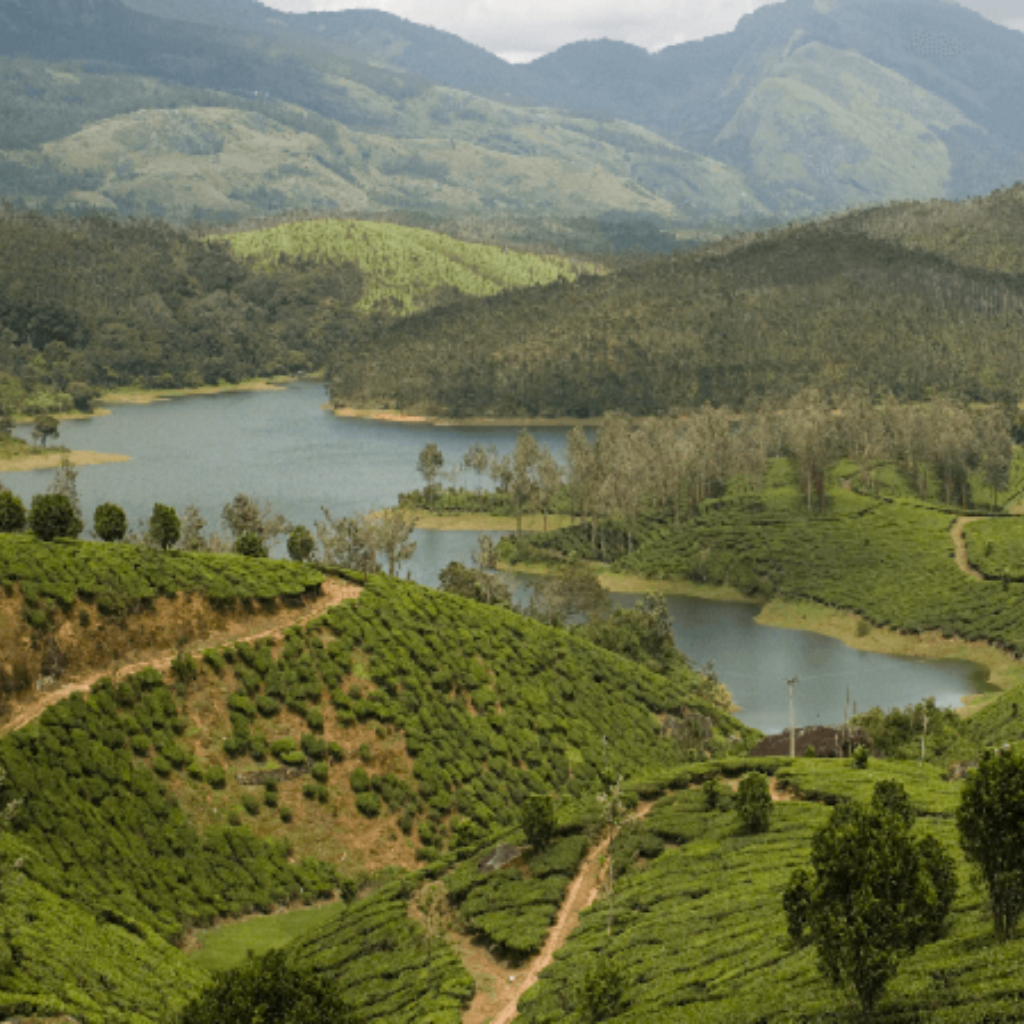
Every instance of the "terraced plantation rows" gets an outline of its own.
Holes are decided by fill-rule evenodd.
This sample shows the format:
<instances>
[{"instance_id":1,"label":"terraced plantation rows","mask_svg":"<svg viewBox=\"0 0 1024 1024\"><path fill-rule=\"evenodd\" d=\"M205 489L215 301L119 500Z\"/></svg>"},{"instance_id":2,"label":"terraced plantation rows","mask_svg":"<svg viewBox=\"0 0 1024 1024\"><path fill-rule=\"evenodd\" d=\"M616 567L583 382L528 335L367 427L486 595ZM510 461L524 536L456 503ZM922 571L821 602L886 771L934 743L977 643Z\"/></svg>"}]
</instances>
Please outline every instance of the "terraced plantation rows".
<instances>
[{"instance_id":1,"label":"terraced plantation rows","mask_svg":"<svg viewBox=\"0 0 1024 1024\"><path fill-rule=\"evenodd\" d=\"M0 760L8 774L3 799L23 802L5 842L27 852L9 884L24 888L23 908L38 886L42 916L16 918L17 981L0 983L0 1005L28 1012L70 1013L87 1023L151 1024L196 993L207 978L169 945L193 927L338 893L353 904L296 945L294 955L346 981L360 1021L428 1020L456 1024L473 992L473 980L444 940L409 915L412 896L430 878L439 879L468 932L513 963L539 950L594 834L594 812L563 810L560 831L550 849L532 856L518 827L518 808L531 793L559 792L570 802L594 793L602 768L628 773L683 762L687 752L662 729L666 717L699 714L712 726L707 753L746 749L756 735L696 695L698 676L679 671L670 680L561 631L508 612L383 577L352 577L364 586L357 597L286 631L178 657L163 671L150 667L59 700L27 728L0 739ZM85 608L106 563L122 574L135 602L124 613L129 618L180 579L199 590L219 588L243 559L126 552L116 545L54 544L13 537L3 548L11 595L38 582L42 599ZM296 589L324 578L315 570L252 559L252 579ZM97 923L83 927L111 956L109 972L86 950L61 952L73 938L64 924L82 915ZM481 874L477 862L488 844L503 839L525 851L512 870ZM152 976L152 999L134 997L141 964ZM63 573L46 582L44 569L65 550L69 556ZM17 940L46 933L44 952ZM369 875L387 865L399 873L378 875L356 900ZM70 966L50 971L52 956Z\"/></svg>"},{"instance_id":2,"label":"terraced plantation rows","mask_svg":"<svg viewBox=\"0 0 1024 1024\"><path fill-rule=\"evenodd\" d=\"M811 836L829 817L829 804L841 799L868 800L875 780L896 776L907 788L920 817L915 830L933 834L956 858L961 887L948 935L906 960L873 1019L888 1022L920 1020L966 1024L1019 1019L1024 983L1018 970L1024 939L1001 945L995 941L982 890L974 887L959 849L953 817L959 796L959 784L946 782L934 767L874 762L865 772L854 769L849 760L805 759L773 765L780 782L807 799L775 803L770 832L756 836L740 835L734 813L705 810L701 792L687 789L664 796L634 830L620 839L612 939L607 940L608 906L604 900L583 914L581 925L536 986L520 1002L522 1024L553 1024L570 1018L575 1008L574 983L589 957L608 949L630 978L627 1010L608 1019L620 1024L648 1021L712 1024L846 1019L842 995L821 982L812 947L795 948L787 935L781 895L791 870L808 862ZM728 770L743 771L736 762Z\"/></svg>"},{"instance_id":3,"label":"terraced plantation rows","mask_svg":"<svg viewBox=\"0 0 1024 1024\"><path fill-rule=\"evenodd\" d=\"M831 494L828 515L803 514L791 490L782 488L755 497L739 497L707 502L696 515L677 524L649 522L641 526L635 552L626 555L623 541L614 568L655 580L681 578L716 584L728 584L757 597L806 598L859 613L875 625L912 633L936 631L946 636L988 641L1018 655L1024 654L1024 572L993 571L994 580L976 580L957 567L950 529L958 515L911 500L882 500L838 489ZM984 572L1012 562L1018 527L1016 519L970 523L966 530L971 559ZM576 528L499 549L507 560L529 562L563 557L571 552L593 557L589 529Z\"/></svg>"},{"instance_id":4,"label":"terraced plantation rows","mask_svg":"<svg viewBox=\"0 0 1024 1024\"><path fill-rule=\"evenodd\" d=\"M0 533L0 585L9 597L16 585L21 590L30 624L44 627L58 607L67 611L78 599L93 603L99 613L116 616L145 607L158 597L189 593L202 593L216 606L230 606L236 602L271 601L281 597L299 597L321 586L325 575L310 565L265 559L253 559L231 554L216 555L176 551L164 552L127 544L104 544L66 540L45 544L30 535Z\"/></svg>"}]
</instances>

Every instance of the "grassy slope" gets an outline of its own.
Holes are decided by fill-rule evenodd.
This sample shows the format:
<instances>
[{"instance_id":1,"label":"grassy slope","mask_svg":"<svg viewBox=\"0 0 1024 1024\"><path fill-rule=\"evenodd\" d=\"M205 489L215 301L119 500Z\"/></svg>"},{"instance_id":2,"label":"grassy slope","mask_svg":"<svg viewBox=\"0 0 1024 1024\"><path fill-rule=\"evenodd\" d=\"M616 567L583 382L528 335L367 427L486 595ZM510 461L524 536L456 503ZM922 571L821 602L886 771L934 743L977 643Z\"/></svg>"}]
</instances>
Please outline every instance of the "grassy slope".
<instances>
[{"instance_id":1,"label":"grassy slope","mask_svg":"<svg viewBox=\"0 0 1024 1024\"><path fill-rule=\"evenodd\" d=\"M331 264L354 262L364 274L363 295L354 310L365 314L380 312L408 315L436 304L435 293L448 291L468 296L494 295L510 289L547 284L559 279L574 280L576 275L569 260L503 252L495 246L471 245L433 232L383 223L326 220L292 224L229 236L233 252L271 268L279 255Z\"/></svg>"},{"instance_id":2,"label":"grassy slope","mask_svg":"<svg viewBox=\"0 0 1024 1024\"><path fill-rule=\"evenodd\" d=\"M775 804L770 833L752 837L738 834L733 813L705 812L699 792L685 791L664 797L638 828L619 842L619 878L611 950L632 977L628 1011L611 1019L622 1024L653 1020L707 1024L846 1019L842 997L819 980L812 948L793 949L787 937L780 896L791 870L808 862L811 836L829 817L822 803L797 801ZM1024 938L998 946L980 893L969 881L968 868L959 851L953 819L960 784L944 782L934 767L872 761L868 771L857 772L847 760L805 759L775 768L780 781L817 800L868 799L875 780L894 776L903 782L920 814L917 833L933 833L956 857L961 888L947 938L924 948L904 963L877 1015L879 1021L926 1020L953 1024L1018 1019L1010 1015L1024 995L1024 982L1018 969ZM573 1006L571 983L591 952L606 948L607 904L603 899L584 915L581 924L539 985L521 1001L523 1024L549 1024L566 1019ZM734 763L730 774L739 774L743 766Z\"/></svg>"}]
</instances>

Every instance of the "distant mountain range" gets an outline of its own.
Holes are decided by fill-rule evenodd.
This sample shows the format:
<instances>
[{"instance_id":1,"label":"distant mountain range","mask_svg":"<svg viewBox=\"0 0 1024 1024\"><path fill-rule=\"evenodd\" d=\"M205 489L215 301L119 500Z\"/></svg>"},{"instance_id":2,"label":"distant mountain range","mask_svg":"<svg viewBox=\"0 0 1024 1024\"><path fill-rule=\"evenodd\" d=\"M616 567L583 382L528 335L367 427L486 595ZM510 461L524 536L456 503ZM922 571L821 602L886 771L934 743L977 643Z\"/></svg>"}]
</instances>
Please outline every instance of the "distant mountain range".
<instances>
[{"instance_id":1,"label":"distant mountain range","mask_svg":"<svg viewBox=\"0 0 1024 1024\"><path fill-rule=\"evenodd\" d=\"M513 65L454 36L373 10L293 15L243 0L4 0L0 22L0 197L41 208L99 208L184 222L194 218L230 221L302 210L409 211L460 221L495 217L653 224L679 235L706 235L897 199L977 196L1024 179L1024 36L945 0L789 0L760 8L729 33L651 53L610 40L573 44L528 65Z\"/></svg>"}]
</instances>

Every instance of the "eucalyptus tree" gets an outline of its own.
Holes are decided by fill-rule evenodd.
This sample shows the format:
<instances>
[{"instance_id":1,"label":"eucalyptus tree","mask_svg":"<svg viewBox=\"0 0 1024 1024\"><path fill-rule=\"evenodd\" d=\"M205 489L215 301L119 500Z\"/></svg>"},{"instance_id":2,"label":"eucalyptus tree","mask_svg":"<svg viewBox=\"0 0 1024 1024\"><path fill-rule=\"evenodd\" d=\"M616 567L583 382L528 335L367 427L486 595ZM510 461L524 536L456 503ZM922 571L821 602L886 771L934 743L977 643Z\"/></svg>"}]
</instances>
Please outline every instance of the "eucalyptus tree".
<instances>
[{"instance_id":1,"label":"eucalyptus tree","mask_svg":"<svg viewBox=\"0 0 1024 1024\"><path fill-rule=\"evenodd\" d=\"M428 498L428 503L432 508L435 482L444 465L444 457L438 445L431 441L421 451L418 458L417 470L424 479Z\"/></svg>"},{"instance_id":2,"label":"eucalyptus tree","mask_svg":"<svg viewBox=\"0 0 1024 1024\"><path fill-rule=\"evenodd\" d=\"M510 487L517 523L517 534L522 532L522 518L524 509L530 506L537 496L539 490L537 473L541 458L541 449L534 436L524 429L518 434L512 460L512 476Z\"/></svg>"},{"instance_id":3,"label":"eucalyptus tree","mask_svg":"<svg viewBox=\"0 0 1024 1024\"><path fill-rule=\"evenodd\" d=\"M278 537L288 534L292 527L285 516L275 511L269 501L261 505L257 499L244 493L238 493L222 510L221 519L234 541L246 533L254 533L269 548Z\"/></svg>"},{"instance_id":4,"label":"eucalyptus tree","mask_svg":"<svg viewBox=\"0 0 1024 1024\"><path fill-rule=\"evenodd\" d=\"M563 470L546 445L541 447L539 460L536 469L537 495L538 502L544 518L544 532L548 531L548 517L553 501L561 490L564 484L565 475Z\"/></svg>"},{"instance_id":5,"label":"eucalyptus tree","mask_svg":"<svg viewBox=\"0 0 1024 1024\"><path fill-rule=\"evenodd\" d=\"M367 547L380 554L386 560L388 575L396 576L399 566L413 557L417 546L416 542L410 539L415 527L415 517L406 510L398 508L391 508L364 519L364 529L367 539Z\"/></svg>"},{"instance_id":6,"label":"eucalyptus tree","mask_svg":"<svg viewBox=\"0 0 1024 1024\"><path fill-rule=\"evenodd\" d=\"M365 517L351 517L333 518L328 510L322 507L324 520L315 522L315 530L321 551L321 560L324 564L366 573L373 573L379 570L376 539L368 528Z\"/></svg>"},{"instance_id":7,"label":"eucalyptus tree","mask_svg":"<svg viewBox=\"0 0 1024 1024\"><path fill-rule=\"evenodd\" d=\"M806 496L807 511L812 511L813 497L817 496L819 509L824 510L826 472L839 451L840 439L838 419L819 391L809 389L792 399L786 410L785 447L795 463L800 482Z\"/></svg>"}]
</instances>

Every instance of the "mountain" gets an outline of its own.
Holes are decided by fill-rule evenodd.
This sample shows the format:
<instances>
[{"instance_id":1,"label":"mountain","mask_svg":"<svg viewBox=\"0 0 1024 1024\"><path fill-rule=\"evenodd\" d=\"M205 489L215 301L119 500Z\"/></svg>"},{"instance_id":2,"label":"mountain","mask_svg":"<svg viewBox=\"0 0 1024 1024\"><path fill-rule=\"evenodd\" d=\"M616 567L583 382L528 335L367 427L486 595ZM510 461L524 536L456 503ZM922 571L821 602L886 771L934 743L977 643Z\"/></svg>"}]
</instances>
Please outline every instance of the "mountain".
<instances>
[{"instance_id":1,"label":"mountain","mask_svg":"<svg viewBox=\"0 0 1024 1024\"><path fill-rule=\"evenodd\" d=\"M196 218L226 222L295 210L417 210L458 223L479 217L588 219L591 224L652 223L681 236L716 234L897 199L964 198L1024 180L1024 126L1015 109L1024 88L1024 37L945 0L792 0L762 7L725 34L652 53L609 40L574 43L525 66L513 65L452 35L374 10L286 14L251 0L79 0L8 0L0 13L0 197L42 209L97 208L187 222Z\"/></svg>"}]
</instances>

